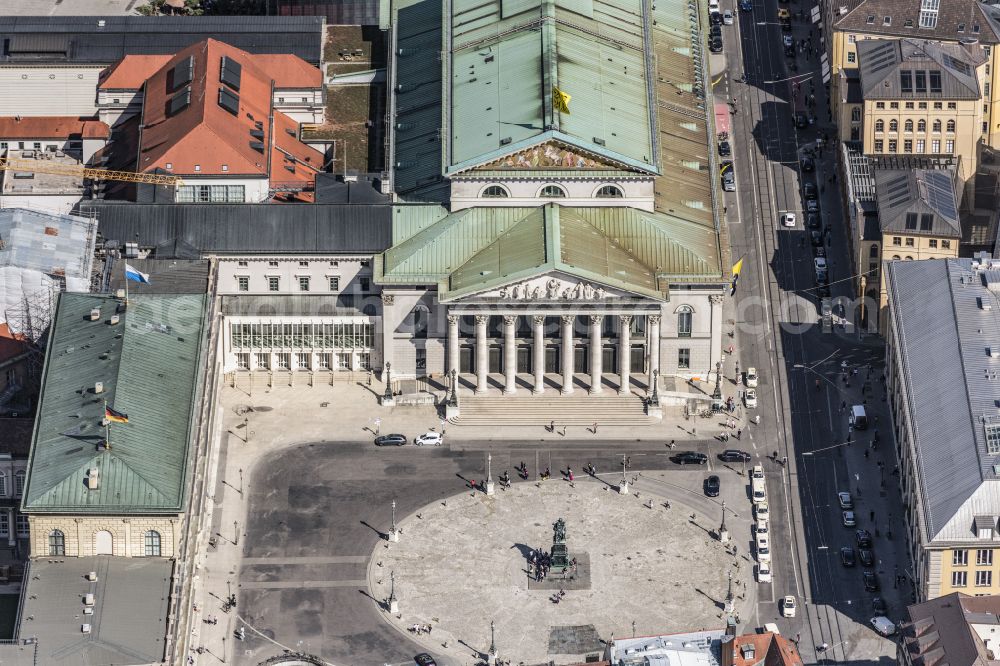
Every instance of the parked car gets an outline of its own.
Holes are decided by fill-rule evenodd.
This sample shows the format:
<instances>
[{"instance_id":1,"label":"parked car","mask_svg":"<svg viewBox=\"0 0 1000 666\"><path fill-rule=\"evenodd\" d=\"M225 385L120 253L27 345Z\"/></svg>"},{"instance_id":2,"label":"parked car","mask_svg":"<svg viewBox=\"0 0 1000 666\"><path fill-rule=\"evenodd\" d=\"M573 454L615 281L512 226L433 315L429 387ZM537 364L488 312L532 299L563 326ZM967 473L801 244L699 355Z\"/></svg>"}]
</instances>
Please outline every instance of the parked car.
<instances>
[{"instance_id":1,"label":"parked car","mask_svg":"<svg viewBox=\"0 0 1000 666\"><path fill-rule=\"evenodd\" d=\"M819 247L823 245L823 236L821 232L814 230L809 233L812 247Z\"/></svg>"},{"instance_id":2,"label":"parked car","mask_svg":"<svg viewBox=\"0 0 1000 666\"><path fill-rule=\"evenodd\" d=\"M718 11L711 11L709 16L711 25L718 25L722 23L722 14Z\"/></svg>"},{"instance_id":3,"label":"parked car","mask_svg":"<svg viewBox=\"0 0 1000 666\"><path fill-rule=\"evenodd\" d=\"M710 25L709 35L710 39L722 39L722 33L721 26L717 24Z\"/></svg>"},{"instance_id":4,"label":"parked car","mask_svg":"<svg viewBox=\"0 0 1000 666\"><path fill-rule=\"evenodd\" d=\"M718 497L720 493L720 481L719 477L715 475L711 475L704 480L704 491L706 496L711 497Z\"/></svg>"},{"instance_id":5,"label":"parked car","mask_svg":"<svg viewBox=\"0 0 1000 666\"><path fill-rule=\"evenodd\" d=\"M785 47L789 47L794 46L792 35L782 35L782 42Z\"/></svg>"},{"instance_id":6,"label":"parked car","mask_svg":"<svg viewBox=\"0 0 1000 666\"><path fill-rule=\"evenodd\" d=\"M804 198L808 200L811 199L818 199L818 193L816 183L807 181L803 183L802 189Z\"/></svg>"},{"instance_id":7,"label":"parked car","mask_svg":"<svg viewBox=\"0 0 1000 666\"><path fill-rule=\"evenodd\" d=\"M781 215L780 221L782 226L787 227L796 227L796 214L792 212L788 212Z\"/></svg>"},{"instance_id":8,"label":"parked car","mask_svg":"<svg viewBox=\"0 0 1000 666\"><path fill-rule=\"evenodd\" d=\"M731 192L736 192L736 183L735 176L732 170L731 170L724 171L722 175L722 182L724 191Z\"/></svg>"},{"instance_id":9,"label":"parked car","mask_svg":"<svg viewBox=\"0 0 1000 666\"><path fill-rule=\"evenodd\" d=\"M755 542L756 552L759 560L761 557L770 559L768 534L764 533L757 533L755 536Z\"/></svg>"},{"instance_id":10,"label":"parked car","mask_svg":"<svg viewBox=\"0 0 1000 666\"><path fill-rule=\"evenodd\" d=\"M806 222L807 226L811 229L819 229L821 226L821 218L819 214L815 213L808 213L806 218Z\"/></svg>"},{"instance_id":11,"label":"parked car","mask_svg":"<svg viewBox=\"0 0 1000 666\"><path fill-rule=\"evenodd\" d=\"M723 43L721 38L710 39L709 46L710 52L715 53L721 53L723 50ZM719 153L724 156L730 153Z\"/></svg>"},{"instance_id":12,"label":"parked car","mask_svg":"<svg viewBox=\"0 0 1000 666\"><path fill-rule=\"evenodd\" d=\"M407 443L408 439L405 435L399 434L387 434L375 438L374 442L376 446L401 446Z\"/></svg>"},{"instance_id":13,"label":"parked car","mask_svg":"<svg viewBox=\"0 0 1000 666\"><path fill-rule=\"evenodd\" d=\"M414 439L414 444L420 446L441 446L443 443L443 437L440 433L434 432L428 432L419 436Z\"/></svg>"},{"instance_id":14,"label":"parked car","mask_svg":"<svg viewBox=\"0 0 1000 666\"><path fill-rule=\"evenodd\" d=\"M772 577L770 565L770 560L764 559L757 564L757 579L759 583L772 583Z\"/></svg>"},{"instance_id":15,"label":"parked car","mask_svg":"<svg viewBox=\"0 0 1000 666\"><path fill-rule=\"evenodd\" d=\"M729 157L732 153L731 146L729 142L725 140L719 142L718 147L718 151L720 156L725 157Z\"/></svg>"},{"instance_id":16,"label":"parked car","mask_svg":"<svg viewBox=\"0 0 1000 666\"><path fill-rule=\"evenodd\" d=\"M827 263L825 258L817 257L814 260L814 267L818 276L821 273L825 274L827 271Z\"/></svg>"},{"instance_id":17,"label":"parked car","mask_svg":"<svg viewBox=\"0 0 1000 666\"><path fill-rule=\"evenodd\" d=\"M748 462L752 459L751 454L741 450L728 449L718 454L718 458L723 462Z\"/></svg>"},{"instance_id":18,"label":"parked car","mask_svg":"<svg viewBox=\"0 0 1000 666\"><path fill-rule=\"evenodd\" d=\"M856 524L856 519L855 514L853 510L842 511L842 522L845 527L855 527L857 523Z\"/></svg>"},{"instance_id":19,"label":"parked car","mask_svg":"<svg viewBox=\"0 0 1000 666\"><path fill-rule=\"evenodd\" d=\"M878 615L884 616L887 614L888 610L886 602L880 597L877 596L872 599L872 608L875 615L880 616Z\"/></svg>"},{"instance_id":20,"label":"parked car","mask_svg":"<svg viewBox=\"0 0 1000 666\"><path fill-rule=\"evenodd\" d=\"M765 519L758 519L754 524L754 529L755 533L768 533L769 531L768 521Z\"/></svg>"},{"instance_id":21,"label":"parked car","mask_svg":"<svg viewBox=\"0 0 1000 666\"><path fill-rule=\"evenodd\" d=\"M761 502L755 504L754 508L755 514L756 519L759 521L763 519L765 520L769 518L769 508L767 502Z\"/></svg>"},{"instance_id":22,"label":"parked car","mask_svg":"<svg viewBox=\"0 0 1000 666\"><path fill-rule=\"evenodd\" d=\"M751 0L740 0L739 5L740 10L748 12L753 10L753 5Z\"/></svg>"},{"instance_id":23,"label":"parked car","mask_svg":"<svg viewBox=\"0 0 1000 666\"><path fill-rule=\"evenodd\" d=\"M826 249L823 245L814 245L813 250L814 256L819 257L826 258L827 254Z\"/></svg>"},{"instance_id":24,"label":"parked car","mask_svg":"<svg viewBox=\"0 0 1000 666\"><path fill-rule=\"evenodd\" d=\"M875 592L879 591L880 587L877 575L872 571L866 571L863 572L864 589L869 592Z\"/></svg>"},{"instance_id":25,"label":"parked car","mask_svg":"<svg viewBox=\"0 0 1000 666\"><path fill-rule=\"evenodd\" d=\"M811 172L815 171L815 163L813 159L808 157L803 157L800 163L801 169L804 172Z\"/></svg>"},{"instance_id":26,"label":"parked car","mask_svg":"<svg viewBox=\"0 0 1000 666\"><path fill-rule=\"evenodd\" d=\"M437 666L435 660L429 654L425 653L422 653L415 655L414 660L417 666Z\"/></svg>"},{"instance_id":27,"label":"parked car","mask_svg":"<svg viewBox=\"0 0 1000 666\"><path fill-rule=\"evenodd\" d=\"M726 25L734 25L734 16L732 11L727 9L723 13L723 23Z\"/></svg>"},{"instance_id":28,"label":"parked car","mask_svg":"<svg viewBox=\"0 0 1000 666\"><path fill-rule=\"evenodd\" d=\"M746 407L752 409L757 408L758 404L756 390L754 389L747 389L744 395L744 402Z\"/></svg>"},{"instance_id":29,"label":"parked car","mask_svg":"<svg viewBox=\"0 0 1000 666\"><path fill-rule=\"evenodd\" d=\"M805 207L807 212L813 212L818 213L820 209L819 201L815 199L811 199L805 201Z\"/></svg>"},{"instance_id":30,"label":"parked car","mask_svg":"<svg viewBox=\"0 0 1000 666\"><path fill-rule=\"evenodd\" d=\"M782 616L788 618L796 617L796 601L794 595L787 595L782 599L781 604Z\"/></svg>"},{"instance_id":31,"label":"parked car","mask_svg":"<svg viewBox=\"0 0 1000 666\"><path fill-rule=\"evenodd\" d=\"M865 529L860 529L856 531L856 542L858 547L863 549L872 547L872 537L870 532Z\"/></svg>"},{"instance_id":32,"label":"parked car","mask_svg":"<svg viewBox=\"0 0 1000 666\"><path fill-rule=\"evenodd\" d=\"M685 465L688 464L694 464L703 465L707 463L707 455L699 452L685 451L677 454L671 457L671 460L677 464Z\"/></svg>"},{"instance_id":33,"label":"parked car","mask_svg":"<svg viewBox=\"0 0 1000 666\"><path fill-rule=\"evenodd\" d=\"M755 367L751 367L746 370L744 378L745 385L749 388L756 388L758 385L759 378Z\"/></svg>"},{"instance_id":34,"label":"parked car","mask_svg":"<svg viewBox=\"0 0 1000 666\"><path fill-rule=\"evenodd\" d=\"M758 465L754 465L751 471L751 479L763 479L764 475L763 468L761 464L756 464Z\"/></svg>"},{"instance_id":35,"label":"parked car","mask_svg":"<svg viewBox=\"0 0 1000 666\"><path fill-rule=\"evenodd\" d=\"M854 567L856 563L855 553L853 548L849 546L845 546L840 549L840 556L843 567Z\"/></svg>"},{"instance_id":36,"label":"parked car","mask_svg":"<svg viewBox=\"0 0 1000 666\"><path fill-rule=\"evenodd\" d=\"M896 633L896 626L887 618L883 616L878 616L871 618L870 622L876 632L885 637L891 636Z\"/></svg>"},{"instance_id":37,"label":"parked car","mask_svg":"<svg viewBox=\"0 0 1000 666\"><path fill-rule=\"evenodd\" d=\"M874 562L875 560L873 551L869 548L860 548L858 553L859 559L862 565L866 567L870 567L874 566Z\"/></svg>"},{"instance_id":38,"label":"parked car","mask_svg":"<svg viewBox=\"0 0 1000 666\"><path fill-rule=\"evenodd\" d=\"M850 492L842 491L838 493L838 499L839 505L841 509L853 509L853 502Z\"/></svg>"}]
</instances>

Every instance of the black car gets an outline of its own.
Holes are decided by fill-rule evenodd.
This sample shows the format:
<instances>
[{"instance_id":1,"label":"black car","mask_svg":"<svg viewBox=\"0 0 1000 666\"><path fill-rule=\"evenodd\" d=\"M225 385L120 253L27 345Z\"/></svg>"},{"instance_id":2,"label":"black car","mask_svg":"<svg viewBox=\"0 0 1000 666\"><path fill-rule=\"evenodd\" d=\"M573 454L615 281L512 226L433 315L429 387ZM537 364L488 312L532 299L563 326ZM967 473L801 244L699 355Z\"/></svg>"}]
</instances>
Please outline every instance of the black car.
<instances>
[{"instance_id":1,"label":"black car","mask_svg":"<svg viewBox=\"0 0 1000 666\"><path fill-rule=\"evenodd\" d=\"M820 208L818 199L806 199L805 204L806 211L812 213L819 213Z\"/></svg>"},{"instance_id":2,"label":"black car","mask_svg":"<svg viewBox=\"0 0 1000 666\"><path fill-rule=\"evenodd\" d=\"M722 39L722 33L721 26L717 24L710 25L710 30L709 34L711 39Z\"/></svg>"},{"instance_id":3,"label":"black car","mask_svg":"<svg viewBox=\"0 0 1000 666\"><path fill-rule=\"evenodd\" d=\"M797 113L795 116L795 124L797 128L802 129L808 127L808 117L803 113Z\"/></svg>"},{"instance_id":4,"label":"black car","mask_svg":"<svg viewBox=\"0 0 1000 666\"><path fill-rule=\"evenodd\" d=\"M813 247L813 253L815 257L824 258L827 256L826 249L823 245L820 244Z\"/></svg>"},{"instance_id":5,"label":"black car","mask_svg":"<svg viewBox=\"0 0 1000 666\"><path fill-rule=\"evenodd\" d=\"M732 449L728 449L717 455L719 459L724 462L749 462L751 459L751 455L745 451Z\"/></svg>"},{"instance_id":6,"label":"black car","mask_svg":"<svg viewBox=\"0 0 1000 666\"><path fill-rule=\"evenodd\" d=\"M859 548L859 558L863 566L868 567L874 566L874 556L873 551L869 548Z\"/></svg>"},{"instance_id":7,"label":"black car","mask_svg":"<svg viewBox=\"0 0 1000 666\"><path fill-rule=\"evenodd\" d=\"M711 25L721 25L723 22L723 17L721 13L717 11L712 11L710 14L710 21Z\"/></svg>"},{"instance_id":8,"label":"black car","mask_svg":"<svg viewBox=\"0 0 1000 666\"><path fill-rule=\"evenodd\" d=\"M719 477L715 475L712 475L704 480L704 491L706 496L711 497L718 497L720 493L720 481Z\"/></svg>"},{"instance_id":9,"label":"black car","mask_svg":"<svg viewBox=\"0 0 1000 666\"><path fill-rule=\"evenodd\" d=\"M720 156L724 157L728 157L732 155L731 146L728 141L721 141L718 146L718 151Z\"/></svg>"},{"instance_id":10,"label":"black car","mask_svg":"<svg viewBox=\"0 0 1000 666\"><path fill-rule=\"evenodd\" d=\"M820 285L816 291L818 298L829 298L831 295L831 291L828 285Z\"/></svg>"},{"instance_id":11,"label":"black car","mask_svg":"<svg viewBox=\"0 0 1000 666\"><path fill-rule=\"evenodd\" d=\"M818 198L818 193L816 184L813 182L804 182L803 185L803 195L806 200L814 200Z\"/></svg>"},{"instance_id":12,"label":"black car","mask_svg":"<svg viewBox=\"0 0 1000 666\"><path fill-rule=\"evenodd\" d=\"M709 50L713 53L721 53L723 50L723 44L722 40L718 38L710 39Z\"/></svg>"},{"instance_id":13,"label":"black car","mask_svg":"<svg viewBox=\"0 0 1000 666\"><path fill-rule=\"evenodd\" d=\"M794 46L785 46L784 49L784 53L786 57L794 58L795 56L795 51Z\"/></svg>"},{"instance_id":14,"label":"black car","mask_svg":"<svg viewBox=\"0 0 1000 666\"><path fill-rule=\"evenodd\" d=\"M872 537L870 532L865 529L860 529L856 531L856 542L858 547L862 549L870 549L872 546Z\"/></svg>"},{"instance_id":15,"label":"black car","mask_svg":"<svg viewBox=\"0 0 1000 666\"><path fill-rule=\"evenodd\" d=\"M885 616L888 610L886 602L880 597L874 597L872 601L872 608L875 615Z\"/></svg>"},{"instance_id":16,"label":"black car","mask_svg":"<svg viewBox=\"0 0 1000 666\"><path fill-rule=\"evenodd\" d=\"M865 590L869 592L877 592L880 588L879 582L876 574L872 571L863 571L863 579Z\"/></svg>"},{"instance_id":17,"label":"black car","mask_svg":"<svg viewBox=\"0 0 1000 666\"><path fill-rule=\"evenodd\" d=\"M856 563L854 549L848 545L840 549L840 555L843 566L848 567L854 567Z\"/></svg>"},{"instance_id":18,"label":"black car","mask_svg":"<svg viewBox=\"0 0 1000 666\"><path fill-rule=\"evenodd\" d=\"M671 457L671 460L677 464L683 465L690 464L694 464L703 465L707 463L707 455L699 452L685 451L686 452L681 452Z\"/></svg>"},{"instance_id":19,"label":"black car","mask_svg":"<svg viewBox=\"0 0 1000 666\"><path fill-rule=\"evenodd\" d=\"M414 660L417 666L437 666L435 661L432 656L426 653L422 653L415 655Z\"/></svg>"},{"instance_id":20,"label":"black car","mask_svg":"<svg viewBox=\"0 0 1000 666\"><path fill-rule=\"evenodd\" d=\"M821 216L817 213L807 213L806 221L809 228L815 229L819 229L822 223L821 220Z\"/></svg>"},{"instance_id":21,"label":"black car","mask_svg":"<svg viewBox=\"0 0 1000 666\"><path fill-rule=\"evenodd\" d=\"M801 170L804 172L811 172L815 171L815 163L813 159L806 157L801 160Z\"/></svg>"},{"instance_id":22,"label":"black car","mask_svg":"<svg viewBox=\"0 0 1000 666\"><path fill-rule=\"evenodd\" d=\"M376 446L401 446L406 444L408 440L406 436L401 434L389 434L381 436L375 438L374 442Z\"/></svg>"},{"instance_id":23,"label":"black car","mask_svg":"<svg viewBox=\"0 0 1000 666\"><path fill-rule=\"evenodd\" d=\"M818 247L823 245L823 235L819 231L813 230L810 234L811 243L813 247Z\"/></svg>"}]
</instances>

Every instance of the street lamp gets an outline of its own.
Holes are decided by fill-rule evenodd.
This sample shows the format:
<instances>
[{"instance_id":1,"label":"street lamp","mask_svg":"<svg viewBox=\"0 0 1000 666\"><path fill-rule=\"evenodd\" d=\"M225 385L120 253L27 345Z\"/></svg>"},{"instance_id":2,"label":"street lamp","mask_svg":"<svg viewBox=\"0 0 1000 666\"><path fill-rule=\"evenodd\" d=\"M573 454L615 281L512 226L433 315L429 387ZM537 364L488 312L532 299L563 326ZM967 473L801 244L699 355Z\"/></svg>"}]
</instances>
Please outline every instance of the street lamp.
<instances>
[{"instance_id":1,"label":"street lamp","mask_svg":"<svg viewBox=\"0 0 1000 666\"><path fill-rule=\"evenodd\" d=\"M658 378L659 372L658 367L652 371L653 379L653 389L651 397L651 400L654 405L659 405L658 384Z\"/></svg>"},{"instance_id":2,"label":"street lamp","mask_svg":"<svg viewBox=\"0 0 1000 666\"><path fill-rule=\"evenodd\" d=\"M386 361L385 368L385 388L383 396L385 401L392 401L391 380L391 363Z\"/></svg>"},{"instance_id":3,"label":"street lamp","mask_svg":"<svg viewBox=\"0 0 1000 666\"><path fill-rule=\"evenodd\" d=\"M392 542L399 542L399 531L396 525L396 502L393 498L391 505L391 526L388 537L388 540Z\"/></svg>"},{"instance_id":4,"label":"street lamp","mask_svg":"<svg viewBox=\"0 0 1000 666\"><path fill-rule=\"evenodd\" d=\"M712 405L711 407L713 412L718 412L722 411L723 404L722 403L721 378L721 369L722 363L720 360L716 365L717 374L715 387L712 394Z\"/></svg>"},{"instance_id":5,"label":"street lamp","mask_svg":"<svg viewBox=\"0 0 1000 666\"><path fill-rule=\"evenodd\" d=\"M495 624L494 620L491 620L490 628L491 630L491 641L488 654L488 661L493 664L495 664L497 660L498 653L495 642Z\"/></svg>"},{"instance_id":6,"label":"street lamp","mask_svg":"<svg viewBox=\"0 0 1000 666\"><path fill-rule=\"evenodd\" d=\"M451 391L449 400L449 404L453 406L457 406L458 402L457 391L457 370L453 368L450 373L450 387Z\"/></svg>"},{"instance_id":7,"label":"street lamp","mask_svg":"<svg viewBox=\"0 0 1000 666\"><path fill-rule=\"evenodd\" d=\"M627 470L627 456L623 454L622 458L623 474L622 478L619 484L619 494L624 495L628 494L629 490L628 491Z\"/></svg>"}]
</instances>

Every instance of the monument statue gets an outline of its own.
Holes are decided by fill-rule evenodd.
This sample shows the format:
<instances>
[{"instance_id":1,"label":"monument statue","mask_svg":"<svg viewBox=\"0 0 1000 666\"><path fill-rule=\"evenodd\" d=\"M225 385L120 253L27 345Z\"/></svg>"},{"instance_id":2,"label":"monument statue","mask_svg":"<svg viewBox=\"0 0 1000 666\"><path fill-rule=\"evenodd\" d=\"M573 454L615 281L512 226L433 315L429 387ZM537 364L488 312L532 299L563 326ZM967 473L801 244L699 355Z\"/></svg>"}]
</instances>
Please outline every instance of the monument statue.
<instances>
[{"instance_id":1,"label":"monument statue","mask_svg":"<svg viewBox=\"0 0 1000 666\"><path fill-rule=\"evenodd\" d=\"M553 524L553 543L551 551L551 571L560 573L564 572L570 567L570 563L566 543L566 531L565 522L561 517Z\"/></svg>"}]
</instances>

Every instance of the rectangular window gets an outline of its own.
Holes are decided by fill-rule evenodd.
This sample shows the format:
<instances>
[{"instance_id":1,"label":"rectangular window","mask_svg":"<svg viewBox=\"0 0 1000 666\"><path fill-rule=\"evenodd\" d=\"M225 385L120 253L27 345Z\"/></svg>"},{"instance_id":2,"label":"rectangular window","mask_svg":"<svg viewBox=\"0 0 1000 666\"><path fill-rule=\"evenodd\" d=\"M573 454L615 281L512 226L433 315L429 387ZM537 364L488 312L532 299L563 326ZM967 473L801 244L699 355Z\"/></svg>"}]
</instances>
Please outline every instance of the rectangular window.
<instances>
[{"instance_id":1,"label":"rectangular window","mask_svg":"<svg viewBox=\"0 0 1000 666\"><path fill-rule=\"evenodd\" d=\"M238 291L245 292L249 290L249 276L237 276L237 287Z\"/></svg>"},{"instance_id":2,"label":"rectangular window","mask_svg":"<svg viewBox=\"0 0 1000 666\"><path fill-rule=\"evenodd\" d=\"M910 110L914 109L914 103L912 102L906 102L904 106L905 109L909 109Z\"/></svg>"},{"instance_id":3,"label":"rectangular window","mask_svg":"<svg viewBox=\"0 0 1000 666\"><path fill-rule=\"evenodd\" d=\"M10 532L9 517L6 511L0 513L0 537L9 537Z\"/></svg>"},{"instance_id":4,"label":"rectangular window","mask_svg":"<svg viewBox=\"0 0 1000 666\"><path fill-rule=\"evenodd\" d=\"M913 142L914 141L906 139L908 140L904 140L904 153L912 153L913 151Z\"/></svg>"},{"instance_id":5,"label":"rectangular window","mask_svg":"<svg viewBox=\"0 0 1000 666\"><path fill-rule=\"evenodd\" d=\"M936 154L940 153L941 143L937 138L932 141L932 153Z\"/></svg>"},{"instance_id":6,"label":"rectangular window","mask_svg":"<svg viewBox=\"0 0 1000 666\"><path fill-rule=\"evenodd\" d=\"M874 152L879 153L883 152L884 148L884 143L882 139L878 139L874 141Z\"/></svg>"},{"instance_id":7,"label":"rectangular window","mask_svg":"<svg viewBox=\"0 0 1000 666\"><path fill-rule=\"evenodd\" d=\"M913 89L912 72L910 71L900 71L900 82L901 92L906 93L912 93Z\"/></svg>"},{"instance_id":8,"label":"rectangular window","mask_svg":"<svg viewBox=\"0 0 1000 666\"><path fill-rule=\"evenodd\" d=\"M978 549L977 552L976 562L978 566L993 566L993 549Z\"/></svg>"},{"instance_id":9,"label":"rectangular window","mask_svg":"<svg viewBox=\"0 0 1000 666\"><path fill-rule=\"evenodd\" d=\"M358 364L360 369L365 370L371 370L371 357L370 353L364 352L358 354Z\"/></svg>"},{"instance_id":10,"label":"rectangular window","mask_svg":"<svg viewBox=\"0 0 1000 666\"><path fill-rule=\"evenodd\" d=\"M280 278L277 276L267 276L268 286L268 291L275 292L279 291L280 283Z\"/></svg>"},{"instance_id":11,"label":"rectangular window","mask_svg":"<svg viewBox=\"0 0 1000 666\"><path fill-rule=\"evenodd\" d=\"M948 154L954 154L955 141L950 139L946 140L945 147L945 152Z\"/></svg>"},{"instance_id":12,"label":"rectangular window","mask_svg":"<svg viewBox=\"0 0 1000 666\"><path fill-rule=\"evenodd\" d=\"M878 109L883 109L886 107L885 106L884 102L876 102L875 106L877 110Z\"/></svg>"},{"instance_id":13,"label":"rectangular window","mask_svg":"<svg viewBox=\"0 0 1000 666\"><path fill-rule=\"evenodd\" d=\"M927 103L925 102L919 102L918 105L918 109L925 110L927 109Z\"/></svg>"},{"instance_id":14,"label":"rectangular window","mask_svg":"<svg viewBox=\"0 0 1000 666\"><path fill-rule=\"evenodd\" d=\"M952 571L952 587L967 587L967 571Z\"/></svg>"},{"instance_id":15,"label":"rectangular window","mask_svg":"<svg viewBox=\"0 0 1000 666\"><path fill-rule=\"evenodd\" d=\"M683 369L690 369L690 348L679 348L678 351L678 368Z\"/></svg>"},{"instance_id":16,"label":"rectangular window","mask_svg":"<svg viewBox=\"0 0 1000 666\"><path fill-rule=\"evenodd\" d=\"M370 278L366 277L359 277L359 287L362 292L368 292L370 289Z\"/></svg>"},{"instance_id":17,"label":"rectangular window","mask_svg":"<svg viewBox=\"0 0 1000 666\"><path fill-rule=\"evenodd\" d=\"M981 125L981 129L982 133L984 133L988 132L988 123L984 121Z\"/></svg>"},{"instance_id":18,"label":"rectangular window","mask_svg":"<svg viewBox=\"0 0 1000 666\"><path fill-rule=\"evenodd\" d=\"M856 61L856 53L852 51L851 51L847 53L847 62L850 63L855 63Z\"/></svg>"},{"instance_id":19,"label":"rectangular window","mask_svg":"<svg viewBox=\"0 0 1000 666\"><path fill-rule=\"evenodd\" d=\"M889 108L892 109L898 109L899 107L899 103L897 102L890 102Z\"/></svg>"},{"instance_id":20,"label":"rectangular window","mask_svg":"<svg viewBox=\"0 0 1000 666\"><path fill-rule=\"evenodd\" d=\"M938 247L938 243L937 239L929 239L929 247L933 249L935 249Z\"/></svg>"},{"instance_id":21,"label":"rectangular window","mask_svg":"<svg viewBox=\"0 0 1000 666\"><path fill-rule=\"evenodd\" d=\"M316 361L317 369L320 370L329 371L331 368L331 353L321 353L316 355Z\"/></svg>"},{"instance_id":22,"label":"rectangular window","mask_svg":"<svg viewBox=\"0 0 1000 666\"><path fill-rule=\"evenodd\" d=\"M920 217L920 229L923 231L929 231L932 229L934 216L928 213L922 213Z\"/></svg>"},{"instance_id":23,"label":"rectangular window","mask_svg":"<svg viewBox=\"0 0 1000 666\"><path fill-rule=\"evenodd\" d=\"M984 98L989 98L990 94L990 83L985 81L984 86Z\"/></svg>"},{"instance_id":24,"label":"rectangular window","mask_svg":"<svg viewBox=\"0 0 1000 666\"><path fill-rule=\"evenodd\" d=\"M925 71L921 70L914 72L915 82L914 89L916 93L927 93L927 75Z\"/></svg>"},{"instance_id":25,"label":"rectangular window","mask_svg":"<svg viewBox=\"0 0 1000 666\"><path fill-rule=\"evenodd\" d=\"M996 455L1000 454L1000 423L987 423L984 425L987 448L988 455ZM950 248L950 241L942 241L942 245L947 242Z\"/></svg>"},{"instance_id":26,"label":"rectangular window","mask_svg":"<svg viewBox=\"0 0 1000 666\"><path fill-rule=\"evenodd\" d=\"M337 358L338 370L351 370L351 353L337 353Z\"/></svg>"},{"instance_id":27,"label":"rectangular window","mask_svg":"<svg viewBox=\"0 0 1000 666\"><path fill-rule=\"evenodd\" d=\"M298 263L300 267L307 267L309 266L309 262L307 261L299 261Z\"/></svg>"},{"instance_id":28,"label":"rectangular window","mask_svg":"<svg viewBox=\"0 0 1000 666\"><path fill-rule=\"evenodd\" d=\"M947 109L952 110L958 109L957 108L957 103L955 102L948 102L947 105Z\"/></svg>"},{"instance_id":29,"label":"rectangular window","mask_svg":"<svg viewBox=\"0 0 1000 666\"><path fill-rule=\"evenodd\" d=\"M918 213L907 213L905 219L905 228L908 230L916 230L918 223Z\"/></svg>"},{"instance_id":30,"label":"rectangular window","mask_svg":"<svg viewBox=\"0 0 1000 666\"><path fill-rule=\"evenodd\" d=\"M25 483L26 475L24 471L18 471L14 476L15 484L14 489L15 493L15 497L21 497L23 494Z\"/></svg>"},{"instance_id":31,"label":"rectangular window","mask_svg":"<svg viewBox=\"0 0 1000 666\"><path fill-rule=\"evenodd\" d=\"M932 107L936 110L940 110L943 108L942 103L943 102L934 102Z\"/></svg>"},{"instance_id":32,"label":"rectangular window","mask_svg":"<svg viewBox=\"0 0 1000 666\"><path fill-rule=\"evenodd\" d=\"M307 293L310 289L310 276L298 276L299 290Z\"/></svg>"},{"instance_id":33,"label":"rectangular window","mask_svg":"<svg viewBox=\"0 0 1000 666\"><path fill-rule=\"evenodd\" d=\"M915 246L915 242L913 237L907 237L905 240L905 246L908 247L913 247Z\"/></svg>"},{"instance_id":34,"label":"rectangular window","mask_svg":"<svg viewBox=\"0 0 1000 666\"><path fill-rule=\"evenodd\" d=\"M15 518L16 530L16 536L20 538L28 538L30 533L28 516L19 514Z\"/></svg>"},{"instance_id":35,"label":"rectangular window","mask_svg":"<svg viewBox=\"0 0 1000 666\"><path fill-rule=\"evenodd\" d=\"M335 292L340 291L340 276L329 276L329 287L330 291L334 291Z\"/></svg>"},{"instance_id":36,"label":"rectangular window","mask_svg":"<svg viewBox=\"0 0 1000 666\"><path fill-rule=\"evenodd\" d=\"M255 358L256 368L259 369L266 370L270 368L270 353L256 353Z\"/></svg>"},{"instance_id":37,"label":"rectangular window","mask_svg":"<svg viewBox=\"0 0 1000 666\"><path fill-rule=\"evenodd\" d=\"M283 352L276 354L276 369L283 370L289 370L291 363L291 354L287 352Z\"/></svg>"},{"instance_id":38,"label":"rectangular window","mask_svg":"<svg viewBox=\"0 0 1000 666\"><path fill-rule=\"evenodd\" d=\"M889 151L891 153L897 152L898 146L898 141L895 139L890 139L888 143Z\"/></svg>"},{"instance_id":39,"label":"rectangular window","mask_svg":"<svg viewBox=\"0 0 1000 666\"><path fill-rule=\"evenodd\" d=\"M953 552L953 557L952 566L966 566L968 563L968 549L955 549Z\"/></svg>"},{"instance_id":40,"label":"rectangular window","mask_svg":"<svg viewBox=\"0 0 1000 666\"><path fill-rule=\"evenodd\" d=\"M951 247L951 241L949 240L941 240L941 248L944 249L950 249Z\"/></svg>"},{"instance_id":41,"label":"rectangular window","mask_svg":"<svg viewBox=\"0 0 1000 666\"><path fill-rule=\"evenodd\" d=\"M856 42L856 35L852 34L848 34L848 43L851 44L855 44Z\"/></svg>"},{"instance_id":42,"label":"rectangular window","mask_svg":"<svg viewBox=\"0 0 1000 666\"><path fill-rule=\"evenodd\" d=\"M296 370L310 370L310 353L296 353Z\"/></svg>"},{"instance_id":43,"label":"rectangular window","mask_svg":"<svg viewBox=\"0 0 1000 666\"><path fill-rule=\"evenodd\" d=\"M925 140L919 138L916 142L916 153L920 154L924 153L925 149Z\"/></svg>"},{"instance_id":44,"label":"rectangular window","mask_svg":"<svg viewBox=\"0 0 1000 666\"><path fill-rule=\"evenodd\" d=\"M975 582L976 586L984 587L985 586L991 586L992 582L992 571L986 570L977 570Z\"/></svg>"},{"instance_id":45,"label":"rectangular window","mask_svg":"<svg viewBox=\"0 0 1000 666\"><path fill-rule=\"evenodd\" d=\"M250 353L236 353L236 359L237 367L242 370L250 370Z\"/></svg>"},{"instance_id":46,"label":"rectangular window","mask_svg":"<svg viewBox=\"0 0 1000 666\"><path fill-rule=\"evenodd\" d=\"M892 245L897 246L901 246L902 242L902 241L901 237L893 237L892 241Z\"/></svg>"}]
</instances>

